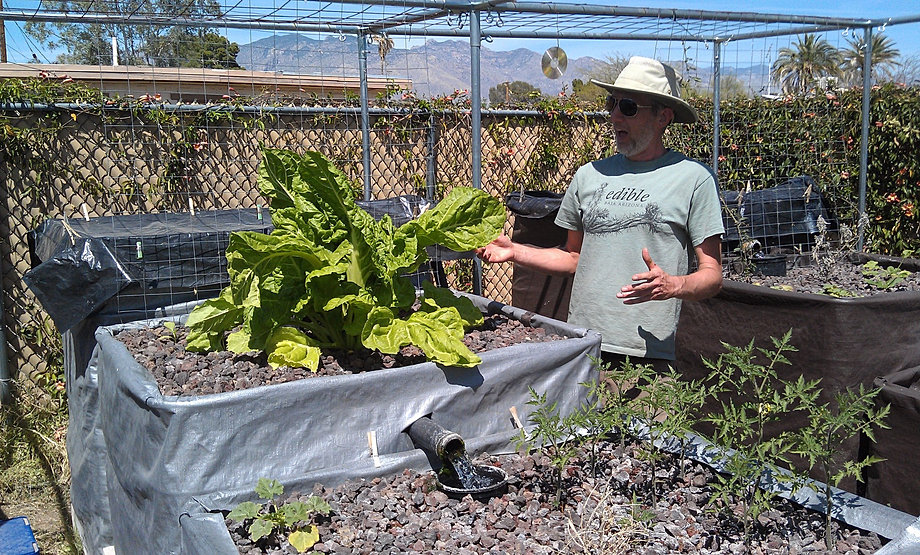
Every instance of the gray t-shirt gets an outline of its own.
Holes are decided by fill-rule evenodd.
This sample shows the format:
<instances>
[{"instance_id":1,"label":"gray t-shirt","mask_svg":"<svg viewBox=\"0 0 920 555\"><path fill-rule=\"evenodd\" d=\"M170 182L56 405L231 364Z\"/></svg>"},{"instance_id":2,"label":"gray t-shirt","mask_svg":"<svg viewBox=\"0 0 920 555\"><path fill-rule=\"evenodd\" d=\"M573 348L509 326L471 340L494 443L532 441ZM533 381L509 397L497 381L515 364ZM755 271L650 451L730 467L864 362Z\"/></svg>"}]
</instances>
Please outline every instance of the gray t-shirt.
<instances>
[{"instance_id":1,"label":"gray t-shirt","mask_svg":"<svg viewBox=\"0 0 920 555\"><path fill-rule=\"evenodd\" d=\"M707 238L724 233L719 194L714 175L708 167L671 150L654 161L634 162L619 154L582 166L576 173L562 201L555 223L566 229L584 232L584 239L574 280L569 309L569 323L599 331L602 335L602 350L632 356L674 360L675 356L675 336L681 300L652 301L628 306L615 296L622 286L631 283L632 275L649 271L641 255L643 246L648 248L652 260L666 272L673 275L687 275L692 251Z\"/></svg>"}]
</instances>

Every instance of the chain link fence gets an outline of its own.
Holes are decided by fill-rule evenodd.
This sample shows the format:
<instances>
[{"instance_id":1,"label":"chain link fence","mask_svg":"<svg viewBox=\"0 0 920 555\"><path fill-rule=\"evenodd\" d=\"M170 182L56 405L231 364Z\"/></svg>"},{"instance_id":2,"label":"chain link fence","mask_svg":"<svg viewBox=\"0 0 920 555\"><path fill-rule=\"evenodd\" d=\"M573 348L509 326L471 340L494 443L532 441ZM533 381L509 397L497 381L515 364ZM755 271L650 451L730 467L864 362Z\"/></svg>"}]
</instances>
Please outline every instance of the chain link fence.
<instances>
[{"instance_id":1,"label":"chain link fence","mask_svg":"<svg viewBox=\"0 0 920 555\"><path fill-rule=\"evenodd\" d=\"M381 111L370 116L370 191L364 192L361 125L357 110L281 110L257 116L246 113L206 110L184 112L154 107L129 109L24 109L4 116L4 124L19 131L0 153L0 177L4 186L2 259L3 265L4 314L11 368L18 369L18 379L56 388L62 355L60 333L22 278L38 261L30 250L30 234L43 220L98 220L117 216L259 209L267 204L258 191L257 179L262 147L320 151L342 169L354 184L356 198L384 199L404 194L439 199L452 187L471 184L472 176L469 113ZM486 116L483 121L483 189L502 199L511 192L536 189L563 190L575 169L585 161L602 156L610 147L602 114L562 117L523 111L519 116ZM503 302L511 302L511 264L495 264L484 269L482 294ZM450 286L473 291L473 259L465 258L442 262ZM510 233L514 223L512 214L505 230ZM546 148L548 139L557 147Z\"/></svg>"}]
</instances>

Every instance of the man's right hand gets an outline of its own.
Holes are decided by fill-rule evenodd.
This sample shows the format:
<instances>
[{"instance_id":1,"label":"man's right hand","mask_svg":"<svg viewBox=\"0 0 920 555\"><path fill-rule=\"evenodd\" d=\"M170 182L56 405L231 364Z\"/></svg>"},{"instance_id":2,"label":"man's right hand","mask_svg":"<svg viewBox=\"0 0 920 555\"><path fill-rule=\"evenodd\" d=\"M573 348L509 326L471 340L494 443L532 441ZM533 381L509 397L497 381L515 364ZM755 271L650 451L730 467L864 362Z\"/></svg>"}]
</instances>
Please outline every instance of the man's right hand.
<instances>
[{"instance_id":1,"label":"man's right hand","mask_svg":"<svg viewBox=\"0 0 920 555\"><path fill-rule=\"evenodd\" d=\"M476 249L476 253L479 258L485 262L492 263L496 263L512 261L514 257L513 248L513 244L510 238L502 234L486 246Z\"/></svg>"}]
</instances>

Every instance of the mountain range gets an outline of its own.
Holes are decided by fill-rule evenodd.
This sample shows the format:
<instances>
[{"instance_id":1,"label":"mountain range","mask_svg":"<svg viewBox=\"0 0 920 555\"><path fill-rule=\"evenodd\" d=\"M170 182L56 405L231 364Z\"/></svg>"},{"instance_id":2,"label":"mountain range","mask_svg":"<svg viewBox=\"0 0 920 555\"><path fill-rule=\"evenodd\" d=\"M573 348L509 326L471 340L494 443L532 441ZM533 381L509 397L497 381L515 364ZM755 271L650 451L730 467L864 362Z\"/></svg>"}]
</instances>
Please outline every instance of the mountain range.
<instances>
[{"instance_id":1,"label":"mountain range","mask_svg":"<svg viewBox=\"0 0 920 555\"><path fill-rule=\"evenodd\" d=\"M427 40L424 44L403 48L392 48L382 61L376 43L368 49L367 64L369 77L410 78L414 89L419 96L449 95L456 89L470 89L471 50L468 41L456 40ZM242 45L236 61L245 69L332 76L358 76L358 40L354 36L331 37L320 40L289 34L275 36ZM606 65L604 61L591 57L570 58L564 75L558 79L548 79L541 70L542 54L523 48L507 51L493 50L484 45L480 50L480 79L482 96L487 97L490 88L509 81L524 81L538 88L543 94L557 94L565 87L571 91L571 81L576 78L584 80L594 71Z\"/></svg>"},{"instance_id":2,"label":"mountain range","mask_svg":"<svg viewBox=\"0 0 920 555\"><path fill-rule=\"evenodd\" d=\"M440 40L428 39L424 43L406 48L391 48L382 59L377 44L372 44L368 50L367 65L369 77L410 78L416 95L424 97L452 94L455 89L470 89L471 49L467 40ZM358 75L358 44L355 36L332 36L322 39L314 39L296 34L280 34L242 45L236 60L241 66L253 70L341 77ZM480 50L480 77L482 97L488 98L489 89L505 82L524 81L539 89L544 95L556 95L565 88L571 92L573 79L587 80L592 74L610 72L607 61L588 56L568 59L567 69L559 79L545 77L541 67L542 53L523 48L505 51L491 50L485 42ZM768 93L769 66L760 64L749 67L722 67L723 76L735 77L750 94ZM702 67L683 77L692 79L694 88L705 90L711 81L711 68Z\"/></svg>"}]
</instances>

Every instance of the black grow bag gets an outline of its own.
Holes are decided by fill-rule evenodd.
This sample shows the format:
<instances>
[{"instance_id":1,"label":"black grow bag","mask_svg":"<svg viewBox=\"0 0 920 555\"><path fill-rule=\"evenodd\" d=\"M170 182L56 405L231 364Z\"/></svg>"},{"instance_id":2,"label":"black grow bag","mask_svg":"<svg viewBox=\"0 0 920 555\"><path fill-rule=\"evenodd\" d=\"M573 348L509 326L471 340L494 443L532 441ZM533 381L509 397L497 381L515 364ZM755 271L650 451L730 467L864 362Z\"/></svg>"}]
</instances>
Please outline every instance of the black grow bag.
<instances>
[{"instance_id":1,"label":"black grow bag","mask_svg":"<svg viewBox=\"0 0 920 555\"><path fill-rule=\"evenodd\" d=\"M917 471L917 462L920 458L920 365L878 378L873 385L882 389L876 399L877 405L890 405L890 412L886 422L890 428L877 430L874 435L876 440L870 443L870 453L886 460L869 467L866 478L866 497L913 515L920 515L920 482Z\"/></svg>"},{"instance_id":2,"label":"black grow bag","mask_svg":"<svg viewBox=\"0 0 920 555\"><path fill-rule=\"evenodd\" d=\"M515 242L545 248L565 246L568 231L554 223L564 194L547 191L527 191L511 193L506 196L506 207L515 215L512 236ZM515 264L513 268L512 287L512 306L563 321L567 320L572 281L571 277L550 275Z\"/></svg>"},{"instance_id":3,"label":"black grow bag","mask_svg":"<svg viewBox=\"0 0 920 555\"><path fill-rule=\"evenodd\" d=\"M271 233L272 227L267 209L204 211L193 213L161 213L128 215L81 219L48 219L28 235L33 266L23 277L59 330L64 331L98 311L120 316L124 322L150 317L154 308L215 296L228 282L225 253L231 232L244 230Z\"/></svg>"}]
</instances>

